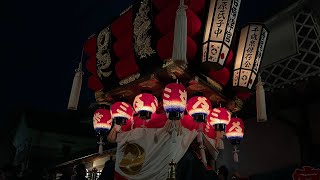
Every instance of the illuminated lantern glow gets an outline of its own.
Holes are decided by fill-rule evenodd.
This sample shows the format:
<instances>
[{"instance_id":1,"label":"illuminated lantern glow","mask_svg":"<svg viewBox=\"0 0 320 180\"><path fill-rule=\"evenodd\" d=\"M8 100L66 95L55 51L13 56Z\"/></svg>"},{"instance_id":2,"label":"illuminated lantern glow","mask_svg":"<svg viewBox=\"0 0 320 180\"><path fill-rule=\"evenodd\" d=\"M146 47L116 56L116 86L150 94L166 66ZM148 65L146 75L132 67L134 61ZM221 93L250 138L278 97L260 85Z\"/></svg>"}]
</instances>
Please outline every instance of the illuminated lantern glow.
<instances>
[{"instance_id":1,"label":"illuminated lantern glow","mask_svg":"<svg viewBox=\"0 0 320 180\"><path fill-rule=\"evenodd\" d=\"M232 41L236 23L241 1L242 0L210 0L210 5L205 29L204 33L202 51L202 62L203 66L206 70L219 69L223 68L225 66L227 57L229 56L230 48Z\"/></svg>"},{"instance_id":2,"label":"illuminated lantern glow","mask_svg":"<svg viewBox=\"0 0 320 180\"><path fill-rule=\"evenodd\" d=\"M99 109L95 111L93 118L93 126L96 132L103 130L101 131L109 131L111 128L112 124L112 120L110 110L106 109Z\"/></svg>"},{"instance_id":3,"label":"illuminated lantern glow","mask_svg":"<svg viewBox=\"0 0 320 180\"><path fill-rule=\"evenodd\" d=\"M158 107L158 101L156 97L149 93L143 93L138 95L137 95L134 100L133 103L134 110L138 113L140 118L145 120L151 118L152 113L155 113Z\"/></svg>"},{"instance_id":4,"label":"illuminated lantern glow","mask_svg":"<svg viewBox=\"0 0 320 180\"><path fill-rule=\"evenodd\" d=\"M250 24L241 29L240 39L239 40L238 49L235 60L233 75L233 87L240 89L251 89L257 76L263 55L264 50L268 35L268 32L264 25L260 24Z\"/></svg>"},{"instance_id":5,"label":"illuminated lantern glow","mask_svg":"<svg viewBox=\"0 0 320 180\"><path fill-rule=\"evenodd\" d=\"M99 153L102 154L103 152L103 145L105 145L104 141L104 137L109 130L110 132L110 130L112 126L112 120L110 111L109 108L108 110L109 106L105 104L99 104L98 110L97 108L95 111L93 117L93 126L99 139L98 143L96 144L99 144Z\"/></svg>"},{"instance_id":6,"label":"illuminated lantern glow","mask_svg":"<svg viewBox=\"0 0 320 180\"><path fill-rule=\"evenodd\" d=\"M225 132L226 137L230 140L231 144L234 145L240 144L240 142L242 139L244 135L244 125L243 121L239 118L231 118L231 119L230 123L226 126L226 134Z\"/></svg>"},{"instance_id":7,"label":"illuminated lantern glow","mask_svg":"<svg viewBox=\"0 0 320 180\"><path fill-rule=\"evenodd\" d=\"M180 120L184 112L186 107L187 97L187 93L184 86L180 84L176 83L171 83L167 85L163 91L163 107L166 113L169 120Z\"/></svg>"},{"instance_id":8,"label":"illuminated lantern glow","mask_svg":"<svg viewBox=\"0 0 320 180\"><path fill-rule=\"evenodd\" d=\"M193 117L194 121L199 122L206 122L207 115L210 113L211 107L212 109L211 103L206 97L200 96L197 96L193 97L188 101L186 109L189 115Z\"/></svg>"},{"instance_id":9,"label":"illuminated lantern glow","mask_svg":"<svg viewBox=\"0 0 320 180\"><path fill-rule=\"evenodd\" d=\"M226 124L227 125L228 125L231 119L231 114L227 109L220 107L219 107L211 110L209 117L208 115L208 120L210 124L210 125L214 126L216 131L225 131Z\"/></svg>"},{"instance_id":10,"label":"illuminated lantern glow","mask_svg":"<svg viewBox=\"0 0 320 180\"><path fill-rule=\"evenodd\" d=\"M240 144L241 140L243 139L244 133L244 125L243 121L239 118L231 118L231 119L230 123L226 126L226 132L225 134L228 139L230 142L234 147L234 152L233 150L234 156L234 161L237 162L239 161L238 152L240 151L237 149L237 145Z\"/></svg>"},{"instance_id":11,"label":"illuminated lantern glow","mask_svg":"<svg viewBox=\"0 0 320 180\"><path fill-rule=\"evenodd\" d=\"M127 120L129 120L133 117L133 113L134 113L133 109L131 105L125 102L115 102L111 107L111 116L114 122L118 125L125 125Z\"/></svg>"}]
</instances>

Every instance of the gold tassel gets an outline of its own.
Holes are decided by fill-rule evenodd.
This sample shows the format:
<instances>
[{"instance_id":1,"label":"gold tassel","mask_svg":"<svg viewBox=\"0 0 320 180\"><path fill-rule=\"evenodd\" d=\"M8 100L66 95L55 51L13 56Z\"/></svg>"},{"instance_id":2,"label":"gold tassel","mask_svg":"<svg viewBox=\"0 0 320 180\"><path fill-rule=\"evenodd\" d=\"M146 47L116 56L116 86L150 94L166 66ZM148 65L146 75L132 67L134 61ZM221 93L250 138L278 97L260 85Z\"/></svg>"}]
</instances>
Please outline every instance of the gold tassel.
<instances>
[{"instance_id":1,"label":"gold tassel","mask_svg":"<svg viewBox=\"0 0 320 180\"><path fill-rule=\"evenodd\" d=\"M83 73L82 68L82 61L81 63L80 61L79 66L75 71L76 72L74 77L73 82L69 99L68 105L68 109L71 110L77 110L80 95L82 83L82 77Z\"/></svg>"},{"instance_id":2,"label":"gold tassel","mask_svg":"<svg viewBox=\"0 0 320 180\"><path fill-rule=\"evenodd\" d=\"M174 32L174 42L173 46L172 57L173 61L180 65L185 66L187 65L187 60L186 56L187 48L187 21L186 10L184 9L188 8L184 5L184 0L180 0L180 4L176 13L175 25Z\"/></svg>"},{"instance_id":3,"label":"gold tassel","mask_svg":"<svg viewBox=\"0 0 320 180\"><path fill-rule=\"evenodd\" d=\"M265 91L263 85L265 84L261 81L261 77L259 74L258 79L258 81L256 87L256 102L257 118L257 122L263 122L267 121L266 105L265 100Z\"/></svg>"}]
</instances>

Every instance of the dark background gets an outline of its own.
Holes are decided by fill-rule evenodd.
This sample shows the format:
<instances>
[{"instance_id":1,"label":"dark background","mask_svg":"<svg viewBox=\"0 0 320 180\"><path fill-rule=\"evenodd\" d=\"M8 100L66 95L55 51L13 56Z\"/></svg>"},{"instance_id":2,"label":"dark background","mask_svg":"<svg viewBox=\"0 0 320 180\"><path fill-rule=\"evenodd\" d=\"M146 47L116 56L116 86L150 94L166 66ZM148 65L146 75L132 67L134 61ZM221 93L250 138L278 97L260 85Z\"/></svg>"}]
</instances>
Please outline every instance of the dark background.
<instances>
[{"instance_id":1,"label":"dark background","mask_svg":"<svg viewBox=\"0 0 320 180\"><path fill-rule=\"evenodd\" d=\"M80 57L82 45L89 36L111 22L115 18L125 9L134 2L131 0L71 0L65 1L59 0L55 1L51 0L47 1L33 0L29 1L17 0L1 1L1 50L1 91L4 90L1 94L2 106L2 112L19 108L27 108L51 111L57 111L62 112L66 110L74 72ZM240 12L238 19L238 27L248 22L256 21L262 22L279 11L291 4L295 0L242 0ZM87 77L87 72L84 77L80 103L80 107L86 108L88 104L94 101L93 94L87 87L86 81Z\"/></svg>"}]
</instances>

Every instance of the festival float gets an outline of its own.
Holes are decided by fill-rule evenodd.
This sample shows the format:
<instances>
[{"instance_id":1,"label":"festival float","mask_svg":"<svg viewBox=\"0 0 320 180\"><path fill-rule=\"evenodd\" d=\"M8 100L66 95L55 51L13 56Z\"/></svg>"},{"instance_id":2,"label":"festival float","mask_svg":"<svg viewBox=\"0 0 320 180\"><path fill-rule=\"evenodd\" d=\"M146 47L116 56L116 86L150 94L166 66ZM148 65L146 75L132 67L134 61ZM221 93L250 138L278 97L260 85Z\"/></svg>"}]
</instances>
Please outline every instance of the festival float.
<instances>
[{"instance_id":1,"label":"festival float","mask_svg":"<svg viewBox=\"0 0 320 180\"><path fill-rule=\"evenodd\" d=\"M113 22L91 36L86 41L83 49L85 57L77 69L69 102L69 109L76 109L80 92L82 77L82 62L90 74L88 81L88 87L94 92L96 101L91 107L94 127L98 137L99 153L103 154L103 147L106 142L116 143L116 165L115 169L116 177L124 179L176 179L175 167L190 147L198 155L198 159L206 169L215 169L215 163L220 151L224 149L224 139L228 139L235 148L234 153L235 164L242 158L238 156L238 146L244 137L244 122L237 115L242 109L243 102L250 97L252 90L256 88L257 104L257 120L266 121L266 115L263 85L259 76L259 68L267 39L268 32L264 24L252 23L240 28L236 28L237 17L239 12L241 0L141 0L136 2L119 15Z\"/></svg>"}]
</instances>

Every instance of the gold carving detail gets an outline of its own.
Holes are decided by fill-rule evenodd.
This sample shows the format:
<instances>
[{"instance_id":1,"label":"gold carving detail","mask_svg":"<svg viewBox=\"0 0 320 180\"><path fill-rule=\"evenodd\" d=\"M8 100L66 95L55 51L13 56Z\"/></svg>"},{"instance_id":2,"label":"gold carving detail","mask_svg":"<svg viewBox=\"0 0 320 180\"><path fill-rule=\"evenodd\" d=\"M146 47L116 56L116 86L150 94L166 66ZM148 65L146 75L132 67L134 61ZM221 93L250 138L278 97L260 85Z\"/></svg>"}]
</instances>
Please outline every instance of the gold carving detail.
<instances>
[{"instance_id":1,"label":"gold carving detail","mask_svg":"<svg viewBox=\"0 0 320 180\"><path fill-rule=\"evenodd\" d=\"M143 0L140 6L139 11L136 16L133 23L133 34L135 42L134 44L134 48L135 52L139 57L140 59L145 58L148 56L150 56L156 52L152 49L151 44L151 37L148 33L148 32L151 28L151 21L148 17L148 12L149 14L150 8L148 2L150 0Z\"/></svg>"},{"instance_id":2,"label":"gold carving detail","mask_svg":"<svg viewBox=\"0 0 320 180\"><path fill-rule=\"evenodd\" d=\"M105 28L99 32L97 39L97 50L96 54L97 62L97 73L100 78L105 77L109 77L112 73L112 71L107 71L107 68L111 65L111 61L110 48L109 50L110 44L110 31L109 27L107 27Z\"/></svg>"}]
</instances>

